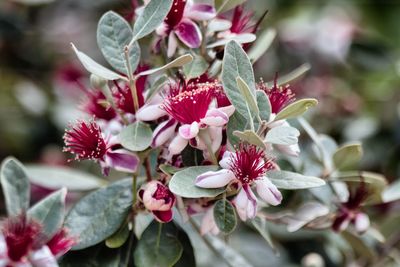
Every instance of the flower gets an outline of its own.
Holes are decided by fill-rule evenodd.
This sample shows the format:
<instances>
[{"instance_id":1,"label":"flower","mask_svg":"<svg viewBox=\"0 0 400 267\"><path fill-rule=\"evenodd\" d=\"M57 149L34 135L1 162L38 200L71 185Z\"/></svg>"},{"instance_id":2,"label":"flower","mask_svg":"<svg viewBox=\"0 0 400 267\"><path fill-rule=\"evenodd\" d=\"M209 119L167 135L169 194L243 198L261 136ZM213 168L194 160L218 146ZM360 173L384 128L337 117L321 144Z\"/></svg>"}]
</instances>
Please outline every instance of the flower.
<instances>
[{"instance_id":1,"label":"flower","mask_svg":"<svg viewBox=\"0 0 400 267\"><path fill-rule=\"evenodd\" d=\"M172 219L173 214L172 209L175 203L176 199L174 195L167 186L158 181L152 181L145 184L138 192L138 196L142 203L144 204L145 208L152 212L156 220L163 223L170 222Z\"/></svg>"},{"instance_id":2,"label":"flower","mask_svg":"<svg viewBox=\"0 0 400 267\"><path fill-rule=\"evenodd\" d=\"M11 217L3 221L0 236L0 266L14 267L29 267L33 266L50 267L58 267L56 258L57 258L63 254L59 254L53 253L50 242L46 244L42 242L45 235L42 225L32 219L28 219L25 213ZM71 237L64 235L63 238L64 242L63 253L67 252L75 242ZM62 228L60 231L64 231Z\"/></svg>"},{"instance_id":3,"label":"flower","mask_svg":"<svg viewBox=\"0 0 400 267\"><path fill-rule=\"evenodd\" d=\"M361 234L368 230L370 223L368 215L362 212L360 208L363 202L367 199L368 195L368 191L364 182L362 182L360 186L354 191L350 193L348 200L341 205L337 213L332 226L333 230L338 232L346 229L350 225L348 224L353 224L357 232Z\"/></svg>"},{"instance_id":4,"label":"flower","mask_svg":"<svg viewBox=\"0 0 400 267\"><path fill-rule=\"evenodd\" d=\"M174 54L178 45L177 38L190 48L197 48L200 46L202 39L201 31L197 25L193 20L211 20L216 14L215 8L211 5L208 4L194 3L190 0L174 0L171 9L166 17L164 21L155 32L163 38L168 36L168 45L167 54L169 58Z\"/></svg>"},{"instance_id":5,"label":"flower","mask_svg":"<svg viewBox=\"0 0 400 267\"><path fill-rule=\"evenodd\" d=\"M93 160L101 163L104 175L108 175L110 167L117 169L116 170L135 173L140 159L134 154L124 149L119 148L120 144L116 140L116 138L105 138L98 124L94 121L84 122L86 121L79 121L65 132L64 139L65 144L64 151L69 152L75 155L75 160Z\"/></svg>"},{"instance_id":6,"label":"flower","mask_svg":"<svg viewBox=\"0 0 400 267\"><path fill-rule=\"evenodd\" d=\"M63 255L67 252L72 248L72 246L76 244L76 240L75 239L68 236L68 230L65 228L61 228L47 243L47 245L54 256L59 257Z\"/></svg>"},{"instance_id":7,"label":"flower","mask_svg":"<svg viewBox=\"0 0 400 267\"><path fill-rule=\"evenodd\" d=\"M117 114L116 113L109 103L107 103L105 95L99 90L94 90L96 89L90 90L90 89L85 91L87 96L85 100L82 105L82 110L91 115L99 119L102 119L106 121L109 121L115 118Z\"/></svg>"},{"instance_id":8,"label":"flower","mask_svg":"<svg viewBox=\"0 0 400 267\"><path fill-rule=\"evenodd\" d=\"M282 199L282 195L275 185L266 177L266 172L275 168L273 161L267 158L264 152L253 145L248 145L240 144L238 148L235 152L226 151L222 159L218 164L224 169L217 171L208 171L196 177L195 185L204 188L217 188L222 187L234 182L239 184L241 188L234 201L239 216L243 221L256 216L257 206L257 200L251 188L252 185L255 184L258 195L265 201L271 205L277 205L281 203Z\"/></svg>"}]
</instances>

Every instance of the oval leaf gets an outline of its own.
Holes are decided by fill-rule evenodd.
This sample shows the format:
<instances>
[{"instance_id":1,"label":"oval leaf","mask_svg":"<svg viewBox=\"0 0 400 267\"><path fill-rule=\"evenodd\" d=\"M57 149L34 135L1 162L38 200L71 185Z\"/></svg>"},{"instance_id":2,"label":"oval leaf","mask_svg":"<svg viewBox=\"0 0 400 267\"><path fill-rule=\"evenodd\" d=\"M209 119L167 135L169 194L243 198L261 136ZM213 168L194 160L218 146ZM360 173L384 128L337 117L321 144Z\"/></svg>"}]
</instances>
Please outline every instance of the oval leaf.
<instances>
[{"instance_id":1,"label":"oval leaf","mask_svg":"<svg viewBox=\"0 0 400 267\"><path fill-rule=\"evenodd\" d=\"M194 167L190 167L176 173L173 176L169 183L169 188L173 193L182 197L189 198L210 197L214 197L220 194L225 191L225 188L209 189L200 188L195 185L195 180L197 176L208 171L215 171L220 168L217 166L196 166Z\"/></svg>"},{"instance_id":2,"label":"oval leaf","mask_svg":"<svg viewBox=\"0 0 400 267\"><path fill-rule=\"evenodd\" d=\"M240 138L241 140L249 143L255 145L264 149L266 149L266 147L262 140L255 132L248 130L247 130L243 132L238 131L234 131L233 134L234 135Z\"/></svg>"},{"instance_id":3,"label":"oval leaf","mask_svg":"<svg viewBox=\"0 0 400 267\"><path fill-rule=\"evenodd\" d=\"M310 98L304 98L306 99L301 99L292 103L287 106L276 115L275 121L281 120L284 119L294 118L300 116L304 113L311 107L312 107L316 106L318 102L316 99Z\"/></svg>"},{"instance_id":4,"label":"oval leaf","mask_svg":"<svg viewBox=\"0 0 400 267\"><path fill-rule=\"evenodd\" d=\"M194 57L193 61L185 65L184 64L183 70L184 74L185 74L187 79L190 79L195 78L201 75L208 69L209 65L204 59L203 57L199 56L194 56Z\"/></svg>"},{"instance_id":5,"label":"oval leaf","mask_svg":"<svg viewBox=\"0 0 400 267\"><path fill-rule=\"evenodd\" d=\"M72 248L75 250L82 249L98 243L102 241L117 231L125 219L132 205L132 193L131 189L132 185L132 179L127 178L100 189L84 197L72 208L67 217L65 222L65 226L70 229L71 236L77 236L79 239L77 245Z\"/></svg>"},{"instance_id":6,"label":"oval leaf","mask_svg":"<svg viewBox=\"0 0 400 267\"><path fill-rule=\"evenodd\" d=\"M142 151L149 147L152 141L152 132L150 126L140 121L136 121L136 122L128 126L122 130L118 137L120 141L122 146L132 151Z\"/></svg>"},{"instance_id":7,"label":"oval leaf","mask_svg":"<svg viewBox=\"0 0 400 267\"><path fill-rule=\"evenodd\" d=\"M103 15L99 21L97 31L97 42L99 47L108 63L117 70L122 73L128 74L128 69L126 65L126 61L124 52L125 46L127 46L132 39L132 29L125 19L113 11L109 11ZM140 59L140 48L137 42L135 42L129 52L129 60L132 71L135 71Z\"/></svg>"},{"instance_id":8,"label":"oval leaf","mask_svg":"<svg viewBox=\"0 0 400 267\"><path fill-rule=\"evenodd\" d=\"M112 71L101 65L79 50L71 43L71 45L78 58L87 71L98 76L107 80L112 80L123 79L127 81L128 80L124 77Z\"/></svg>"},{"instance_id":9,"label":"oval leaf","mask_svg":"<svg viewBox=\"0 0 400 267\"><path fill-rule=\"evenodd\" d=\"M264 141L268 143L270 143L280 145L290 145L297 144L298 142L298 137L300 133L296 128L288 126L281 126L279 127L275 127L270 129L267 133Z\"/></svg>"},{"instance_id":10,"label":"oval leaf","mask_svg":"<svg viewBox=\"0 0 400 267\"><path fill-rule=\"evenodd\" d=\"M122 246L127 240L129 236L130 231L127 223L125 223L115 233L106 239L105 243L107 247L112 248L118 248Z\"/></svg>"},{"instance_id":11,"label":"oval leaf","mask_svg":"<svg viewBox=\"0 0 400 267\"><path fill-rule=\"evenodd\" d=\"M138 73L136 76L137 77L141 76L145 76L157 73L167 69L173 68L180 67L186 64L191 62L193 59L193 58L190 54L186 54L179 57L174 60L163 66L158 68L152 69Z\"/></svg>"},{"instance_id":12,"label":"oval leaf","mask_svg":"<svg viewBox=\"0 0 400 267\"><path fill-rule=\"evenodd\" d=\"M255 97L256 96L252 94L249 87L240 76L236 78L237 85L242 95L246 102L248 113L249 117L252 118L255 116L259 116L259 112L257 104Z\"/></svg>"},{"instance_id":13,"label":"oval leaf","mask_svg":"<svg viewBox=\"0 0 400 267\"><path fill-rule=\"evenodd\" d=\"M287 171L269 171L266 176L271 180L271 182L281 189L295 190L296 189L304 189L322 186L325 185L325 181L319 178L310 176L305 176L300 174Z\"/></svg>"},{"instance_id":14,"label":"oval leaf","mask_svg":"<svg viewBox=\"0 0 400 267\"><path fill-rule=\"evenodd\" d=\"M177 237L177 229L173 223L163 224L153 221L143 233L138 243L134 253L134 262L137 267L169 267L177 263L181 256L183 251L183 248Z\"/></svg>"},{"instance_id":15,"label":"oval leaf","mask_svg":"<svg viewBox=\"0 0 400 267\"><path fill-rule=\"evenodd\" d=\"M53 189L55 190L64 187L71 191L87 191L91 190L96 189L106 184L106 181L99 178L91 174L76 170L67 167L57 166L35 165L27 165L26 168L28 173L29 173L28 177L31 183L44 187L48 189Z\"/></svg>"},{"instance_id":16,"label":"oval leaf","mask_svg":"<svg viewBox=\"0 0 400 267\"><path fill-rule=\"evenodd\" d=\"M356 167L356 166L361 159L363 154L363 150L361 144L361 143L356 142L358 143L347 144L340 147L334 152L333 156L333 160L335 165L337 169L341 170L344 169L348 169L352 167Z\"/></svg>"},{"instance_id":17,"label":"oval leaf","mask_svg":"<svg viewBox=\"0 0 400 267\"><path fill-rule=\"evenodd\" d=\"M152 32L162 23L169 12L171 8L173 0L151 0L144 8L142 12L139 16L135 22L133 29L133 35L132 42L136 41Z\"/></svg>"},{"instance_id":18,"label":"oval leaf","mask_svg":"<svg viewBox=\"0 0 400 267\"><path fill-rule=\"evenodd\" d=\"M51 194L46 197L29 209L27 213L29 217L33 218L43 226L44 233L47 238L46 240L42 240L45 242L51 239L58 231L61 227L63 223L64 219L65 205L65 200L67 193L67 189L63 188Z\"/></svg>"},{"instance_id":19,"label":"oval leaf","mask_svg":"<svg viewBox=\"0 0 400 267\"><path fill-rule=\"evenodd\" d=\"M237 223L237 219L234 207L232 205L229 201L223 199L218 201L217 201L214 206L213 213L214 219L217 226L220 230L222 232L225 234L229 234L235 230Z\"/></svg>"},{"instance_id":20,"label":"oval leaf","mask_svg":"<svg viewBox=\"0 0 400 267\"><path fill-rule=\"evenodd\" d=\"M342 181L349 182L362 182L373 185L379 188L382 188L386 186L387 182L384 176L380 174L371 172L363 171L357 172L359 171L346 171L344 172L340 172L337 176L333 177L336 178Z\"/></svg>"},{"instance_id":21,"label":"oval leaf","mask_svg":"<svg viewBox=\"0 0 400 267\"><path fill-rule=\"evenodd\" d=\"M224 54L222 70L222 81L224 90L231 103L233 104L238 112L247 119L250 119L246 102L236 83L236 78L239 77L248 85L250 93L255 97L255 83L253 71L251 63L245 52L242 48L236 41L231 41L226 45Z\"/></svg>"},{"instance_id":22,"label":"oval leaf","mask_svg":"<svg viewBox=\"0 0 400 267\"><path fill-rule=\"evenodd\" d=\"M271 106L270 101L268 97L264 91L258 90L257 89L256 94L257 104L259 111L260 118L265 121L269 121L271 112Z\"/></svg>"},{"instance_id":23,"label":"oval leaf","mask_svg":"<svg viewBox=\"0 0 400 267\"><path fill-rule=\"evenodd\" d=\"M15 215L19 214L23 211L27 211L29 207L30 197L30 185L28 180L27 175L23 166L17 159L11 157L7 157L2 163L0 176L2 188L5 199L5 203L8 215Z\"/></svg>"},{"instance_id":24,"label":"oval leaf","mask_svg":"<svg viewBox=\"0 0 400 267\"><path fill-rule=\"evenodd\" d=\"M249 121L245 118L238 112L236 110L232 116L230 116L227 126L227 136L230 144L233 146L239 143L240 139L232 133L236 131L242 131L246 130L248 125Z\"/></svg>"}]
</instances>

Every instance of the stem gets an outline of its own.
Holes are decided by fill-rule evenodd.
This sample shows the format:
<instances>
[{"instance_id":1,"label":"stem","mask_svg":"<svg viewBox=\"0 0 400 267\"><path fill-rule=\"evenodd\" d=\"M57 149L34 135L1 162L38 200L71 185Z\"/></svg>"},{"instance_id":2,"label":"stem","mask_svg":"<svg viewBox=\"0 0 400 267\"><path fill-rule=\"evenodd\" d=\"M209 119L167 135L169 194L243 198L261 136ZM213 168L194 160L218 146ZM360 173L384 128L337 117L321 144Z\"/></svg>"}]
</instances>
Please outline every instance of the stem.
<instances>
[{"instance_id":1,"label":"stem","mask_svg":"<svg viewBox=\"0 0 400 267\"><path fill-rule=\"evenodd\" d=\"M136 214L136 209L135 211L136 206L137 192L137 173L134 173L132 177L132 182L133 180L132 187L132 207L133 213L134 215ZM135 216L134 216L132 221L134 224L134 220Z\"/></svg>"},{"instance_id":2,"label":"stem","mask_svg":"<svg viewBox=\"0 0 400 267\"><path fill-rule=\"evenodd\" d=\"M213 154L211 143L210 137L208 133L206 133L206 129L203 129L199 131L199 137L205 144L207 148L208 153L210 157L210 159L214 165L218 165L218 160L214 153Z\"/></svg>"},{"instance_id":3,"label":"stem","mask_svg":"<svg viewBox=\"0 0 400 267\"><path fill-rule=\"evenodd\" d=\"M149 157L145 157L147 158L144 160L143 164L145 168L146 177L148 182L152 180L151 169L150 160L149 162Z\"/></svg>"},{"instance_id":4,"label":"stem","mask_svg":"<svg viewBox=\"0 0 400 267\"><path fill-rule=\"evenodd\" d=\"M139 103L137 94L136 81L136 77L134 77L132 69L129 58L129 47L131 46L125 46L124 51L125 59L128 72L129 83L129 87L130 87L133 99L134 104L134 108L135 114L139 107Z\"/></svg>"}]
</instances>

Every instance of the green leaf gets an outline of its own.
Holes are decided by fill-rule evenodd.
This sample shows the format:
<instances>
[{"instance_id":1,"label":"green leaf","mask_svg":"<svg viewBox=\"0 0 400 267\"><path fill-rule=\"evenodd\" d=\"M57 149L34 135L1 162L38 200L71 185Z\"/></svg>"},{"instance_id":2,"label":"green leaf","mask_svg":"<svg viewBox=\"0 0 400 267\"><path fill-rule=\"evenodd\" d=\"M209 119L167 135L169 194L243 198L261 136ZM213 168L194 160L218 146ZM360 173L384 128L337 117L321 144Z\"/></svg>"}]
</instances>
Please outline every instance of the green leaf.
<instances>
[{"instance_id":1,"label":"green leaf","mask_svg":"<svg viewBox=\"0 0 400 267\"><path fill-rule=\"evenodd\" d=\"M244 132L236 131L233 132L233 136L234 135L240 138L241 140L257 146L261 148L266 149L266 145L265 145L260 137L254 132L250 130L245 130Z\"/></svg>"},{"instance_id":2,"label":"green leaf","mask_svg":"<svg viewBox=\"0 0 400 267\"><path fill-rule=\"evenodd\" d=\"M141 72L136 75L137 77L141 76L145 76L153 74L158 73L167 69L180 67L186 64L191 62L193 59L193 58L190 54L186 54L179 57L163 66L158 68L156 68Z\"/></svg>"},{"instance_id":3,"label":"green leaf","mask_svg":"<svg viewBox=\"0 0 400 267\"><path fill-rule=\"evenodd\" d=\"M194 250L188 235L182 228L177 225L174 226L176 226L178 230L177 237L183 248L183 252L181 257L178 262L173 266L175 267L181 267L196 266L196 262L194 252Z\"/></svg>"},{"instance_id":4,"label":"green leaf","mask_svg":"<svg viewBox=\"0 0 400 267\"><path fill-rule=\"evenodd\" d=\"M144 8L142 12L138 17L135 22L133 29L133 36L132 41L136 41L151 33L162 23L169 12L171 8L173 0L151 0Z\"/></svg>"},{"instance_id":5,"label":"green leaf","mask_svg":"<svg viewBox=\"0 0 400 267\"><path fill-rule=\"evenodd\" d=\"M175 173L169 183L169 188L173 193L182 197L189 198L214 197L220 194L225 191L225 188L210 189L200 188L195 185L195 181L196 177L208 171L215 171L220 168L217 166L196 166L194 167L190 167Z\"/></svg>"},{"instance_id":6,"label":"green leaf","mask_svg":"<svg viewBox=\"0 0 400 267\"><path fill-rule=\"evenodd\" d=\"M183 248L177 237L177 229L173 223L164 224L153 221L141 236L134 253L134 262L137 267L169 267L177 263L181 256L183 251Z\"/></svg>"},{"instance_id":7,"label":"green leaf","mask_svg":"<svg viewBox=\"0 0 400 267\"><path fill-rule=\"evenodd\" d=\"M256 40L251 47L248 53L248 55L250 59L253 64L262 56L264 55L267 50L268 50L275 38L277 33L275 29L266 29Z\"/></svg>"},{"instance_id":8,"label":"green leaf","mask_svg":"<svg viewBox=\"0 0 400 267\"><path fill-rule=\"evenodd\" d=\"M347 182L362 182L376 186L381 188L385 187L387 183L386 179L383 175L376 173L364 171L345 171L339 173L333 177L332 178Z\"/></svg>"},{"instance_id":9,"label":"green leaf","mask_svg":"<svg viewBox=\"0 0 400 267\"><path fill-rule=\"evenodd\" d=\"M99 47L108 63L117 70L122 73L128 74L128 69L126 65L124 50L131 40L133 36L131 27L125 19L113 11L109 11L103 15L99 21L97 31L97 42ZM140 59L140 48L137 42L135 42L129 52L129 61L131 66L132 72L135 71Z\"/></svg>"},{"instance_id":10,"label":"green leaf","mask_svg":"<svg viewBox=\"0 0 400 267\"><path fill-rule=\"evenodd\" d=\"M171 176L180 171L181 169L170 165L164 164L160 164L159 167L160 170L164 173Z\"/></svg>"},{"instance_id":11,"label":"green leaf","mask_svg":"<svg viewBox=\"0 0 400 267\"><path fill-rule=\"evenodd\" d=\"M271 110L271 105L268 97L264 91L258 90L256 92L257 105L259 110L260 116L261 119L268 122L270 118Z\"/></svg>"},{"instance_id":12,"label":"green leaf","mask_svg":"<svg viewBox=\"0 0 400 267\"><path fill-rule=\"evenodd\" d=\"M239 112L235 111L230 117L227 126L227 135L229 142L232 146L237 144L241 141L238 137L233 134L236 131L243 131L247 129L248 124L248 120L242 116Z\"/></svg>"},{"instance_id":13,"label":"green leaf","mask_svg":"<svg viewBox=\"0 0 400 267\"><path fill-rule=\"evenodd\" d=\"M5 200L5 204L7 211L7 215L15 215L19 214L23 211L27 211L29 207L30 197L30 186L28 178L25 170L22 164L16 159L12 157L7 157L2 163L0 172L0 176L2 188Z\"/></svg>"},{"instance_id":14,"label":"green leaf","mask_svg":"<svg viewBox=\"0 0 400 267\"><path fill-rule=\"evenodd\" d=\"M151 86L148 90L147 97L146 96L146 101L148 101L159 92L159 91L169 80L168 76L164 75L163 75L158 78L157 79Z\"/></svg>"},{"instance_id":15,"label":"green leaf","mask_svg":"<svg viewBox=\"0 0 400 267\"><path fill-rule=\"evenodd\" d=\"M281 189L293 190L298 189L304 189L322 186L325 185L325 181L319 178L310 176L305 176L297 173L286 171L269 171L266 175L271 181L274 184Z\"/></svg>"},{"instance_id":16,"label":"green leaf","mask_svg":"<svg viewBox=\"0 0 400 267\"><path fill-rule=\"evenodd\" d=\"M213 213L214 219L217 226L220 230L222 232L225 234L229 234L233 232L236 227L237 223L237 217L234 208L230 202L224 199L220 199L222 200L217 201L214 206Z\"/></svg>"},{"instance_id":17,"label":"green leaf","mask_svg":"<svg viewBox=\"0 0 400 267\"><path fill-rule=\"evenodd\" d=\"M255 116L259 116L259 111L255 97L256 96L251 93L249 86L245 83L243 79L238 76L236 79L237 85L240 91L246 102L249 118L253 118Z\"/></svg>"},{"instance_id":18,"label":"green leaf","mask_svg":"<svg viewBox=\"0 0 400 267\"><path fill-rule=\"evenodd\" d=\"M63 188L49 195L45 198L40 201L30 208L27 213L29 217L33 218L43 226L44 233L47 238L44 242L50 240L58 231L62 226L64 220L65 204L65 200L67 192L67 188Z\"/></svg>"},{"instance_id":19,"label":"green leaf","mask_svg":"<svg viewBox=\"0 0 400 267\"><path fill-rule=\"evenodd\" d=\"M278 126L280 127L275 127L270 129L267 133L264 141L268 143L279 145L290 145L297 144L300 133L296 128L288 126Z\"/></svg>"},{"instance_id":20,"label":"green leaf","mask_svg":"<svg viewBox=\"0 0 400 267\"><path fill-rule=\"evenodd\" d=\"M88 56L82 52L80 51L71 43L71 45L78 58L83 65L87 71L98 76L107 80L115 80L122 79L126 81L128 79L124 77L111 70L110 70L96 62Z\"/></svg>"},{"instance_id":21,"label":"green leaf","mask_svg":"<svg viewBox=\"0 0 400 267\"><path fill-rule=\"evenodd\" d=\"M44 187L48 189L59 189L65 187L71 191L87 191L99 188L107 183L106 181L95 176L91 174L76 170L71 168L59 166L35 165L27 165L26 168L28 173L29 173L28 177L31 183Z\"/></svg>"},{"instance_id":22,"label":"green leaf","mask_svg":"<svg viewBox=\"0 0 400 267\"><path fill-rule=\"evenodd\" d=\"M357 166L357 165L361 159L363 154L363 150L361 145L362 144L358 142L356 143L352 143L344 145L340 147L334 152L333 156L333 160L335 165L337 169L341 170L346 169Z\"/></svg>"},{"instance_id":23,"label":"green leaf","mask_svg":"<svg viewBox=\"0 0 400 267\"><path fill-rule=\"evenodd\" d=\"M223 13L232 9L241 4L245 2L247 0L215 0L215 6L218 14L219 13Z\"/></svg>"},{"instance_id":24,"label":"green leaf","mask_svg":"<svg viewBox=\"0 0 400 267\"><path fill-rule=\"evenodd\" d=\"M125 223L112 235L106 239L105 243L107 247L112 248L118 248L122 246L128 240L130 231L129 230L128 223Z\"/></svg>"},{"instance_id":25,"label":"green leaf","mask_svg":"<svg viewBox=\"0 0 400 267\"><path fill-rule=\"evenodd\" d=\"M312 98L304 98L306 99L301 99L290 104L280 111L275 118L275 122L276 121L284 119L294 118L300 116L304 113L311 107L312 107L316 106L318 102L316 99Z\"/></svg>"},{"instance_id":26,"label":"green leaf","mask_svg":"<svg viewBox=\"0 0 400 267\"><path fill-rule=\"evenodd\" d=\"M279 78L278 79L277 84L280 86L285 84L290 83L296 80L306 73L307 71L311 69L311 68L310 64L306 63L297 68L291 72ZM272 82L274 81L270 82L268 83L274 83Z\"/></svg>"},{"instance_id":27,"label":"green leaf","mask_svg":"<svg viewBox=\"0 0 400 267\"><path fill-rule=\"evenodd\" d=\"M122 146L127 149L134 151L143 151L151 145L152 139L152 133L151 129L149 125L139 121L136 122L124 128L121 132L118 137Z\"/></svg>"},{"instance_id":28,"label":"green leaf","mask_svg":"<svg viewBox=\"0 0 400 267\"><path fill-rule=\"evenodd\" d=\"M84 197L72 208L67 217L65 222L65 226L70 229L70 235L79 237L78 244L72 248L75 250L82 249L96 244L102 241L116 232L124 221L132 205L132 178L127 178L114 183L104 188L102 188Z\"/></svg>"},{"instance_id":29,"label":"green leaf","mask_svg":"<svg viewBox=\"0 0 400 267\"><path fill-rule=\"evenodd\" d=\"M385 202L391 202L400 199L400 180L398 180L388 186L382 193L382 200Z\"/></svg>"},{"instance_id":30,"label":"green leaf","mask_svg":"<svg viewBox=\"0 0 400 267\"><path fill-rule=\"evenodd\" d=\"M201 75L208 69L209 65L207 62L203 57L195 55L193 61L183 66L183 71L186 76L186 79L190 79L195 78Z\"/></svg>"},{"instance_id":31,"label":"green leaf","mask_svg":"<svg viewBox=\"0 0 400 267\"><path fill-rule=\"evenodd\" d=\"M267 227L267 222L265 219L258 217L257 217L252 220L251 219L251 223L254 227L261 235L268 244L270 247L274 249L275 247L272 241L272 239Z\"/></svg>"},{"instance_id":32,"label":"green leaf","mask_svg":"<svg viewBox=\"0 0 400 267\"><path fill-rule=\"evenodd\" d=\"M236 79L238 77L242 78L244 82L248 85L249 89L251 95L255 96L255 83L253 71L251 63L245 52L242 48L236 41L231 41L226 45L224 54L222 70L222 81L224 90L231 103L233 104L238 112L248 120L253 119L249 117L247 103L237 85Z\"/></svg>"}]
</instances>

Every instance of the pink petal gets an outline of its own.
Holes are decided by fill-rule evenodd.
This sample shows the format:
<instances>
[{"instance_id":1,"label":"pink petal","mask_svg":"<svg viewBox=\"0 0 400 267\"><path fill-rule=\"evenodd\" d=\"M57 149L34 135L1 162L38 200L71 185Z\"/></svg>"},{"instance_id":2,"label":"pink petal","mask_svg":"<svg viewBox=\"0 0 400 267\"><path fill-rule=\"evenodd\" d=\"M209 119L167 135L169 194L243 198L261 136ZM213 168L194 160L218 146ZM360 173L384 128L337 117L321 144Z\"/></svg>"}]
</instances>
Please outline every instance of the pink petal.
<instances>
[{"instance_id":1,"label":"pink petal","mask_svg":"<svg viewBox=\"0 0 400 267\"><path fill-rule=\"evenodd\" d=\"M153 148L158 147L162 145L168 141L168 140L174 136L177 123L174 119L170 119L170 120L164 122L158 125L154 131L153 134L152 146Z\"/></svg>"},{"instance_id":2,"label":"pink petal","mask_svg":"<svg viewBox=\"0 0 400 267\"><path fill-rule=\"evenodd\" d=\"M280 191L277 188L268 178L264 177L263 179L257 180L255 182L258 195L266 202L271 205L275 206L280 204L282 200L282 195Z\"/></svg>"},{"instance_id":3,"label":"pink petal","mask_svg":"<svg viewBox=\"0 0 400 267\"><path fill-rule=\"evenodd\" d=\"M199 187L206 188L219 188L225 186L231 181L235 179L235 176L230 170L224 169L217 171L209 171L202 174L196 177L195 181L195 185Z\"/></svg>"},{"instance_id":4,"label":"pink petal","mask_svg":"<svg viewBox=\"0 0 400 267\"><path fill-rule=\"evenodd\" d=\"M145 105L138 110L136 114L136 118L141 121L151 121L156 120L168 114L167 113L164 109L161 108L159 104L154 104L156 105Z\"/></svg>"},{"instance_id":5,"label":"pink petal","mask_svg":"<svg viewBox=\"0 0 400 267\"><path fill-rule=\"evenodd\" d=\"M199 126L197 122L193 122L192 124L185 124L179 127L179 133L182 138L189 140L197 136L197 135L199 131Z\"/></svg>"},{"instance_id":6,"label":"pink petal","mask_svg":"<svg viewBox=\"0 0 400 267\"><path fill-rule=\"evenodd\" d=\"M33 266L48 267L57 267L59 266L56 259L47 246L42 246L41 248L32 252L29 256L29 260L32 264Z\"/></svg>"},{"instance_id":7,"label":"pink petal","mask_svg":"<svg viewBox=\"0 0 400 267\"><path fill-rule=\"evenodd\" d=\"M251 219L255 217L256 216L257 208L257 202L256 198L254 194L248 185L243 185L243 187L239 192L234 201L235 206L239 216L242 221L245 221L250 218Z\"/></svg>"},{"instance_id":8,"label":"pink petal","mask_svg":"<svg viewBox=\"0 0 400 267\"><path fill-rule=\"evenodd\" d=\"M354 223L356 229L358 233L363 233L368 230L369 226L370 226L370 222L369 218L367 214L361 212L357 214L354 220L355 220Z\"/></svg>"},{"instance_id":9,"label":"pink petal","mask_svg":"<svg viewBox=\"0 0 400 267\"><path fill-rule=\"evenodd\" d=\"M187 7L185 10L184 16L191 19L198 20L208 20L213 19L216 15L216 11L214 7L214 6L207 4L196 3L191 5L187 5Z\"/></svg>"},{"instance_id":10,"label":"pink petal","mask_svg":"<svg viewBox=\"0 0 400 267\"><path fill-rule=\"evenodd\" d=\"M8 257L7 245L4 237L0 232L0 266L4 266L1 264L4 263L2 262L3 258L5 261ZM4 264L5 267L5 265L7 264ZM6 263L8 262L5 262Z\"/></svg>"},{"instance_id":11,"label":"pink petal","mask_svg":"<svg viewBox=\"0 0 400 267\"><path fill-rule=\"evenodd\" d=\"M231 168L232 158L235 154L234 152L226 151L225 151L222 158L219 162L219 164L222 168L227 169Z\"/></svg>"},{"instance_id":12,"label":"pink petal","mask_svg":"<svg viewBox=\"0 0 400 267\"><path fill-rule=\"evenodd\" d=\"M200 30L196 24L192 21L188 19L183 19L175 28L174 30L179 39L187 46L190 48L198 48L200 45L202 40L202 36Z\"/></svg>"},{"instance_id":13,"label":"pink petal","mask_svg":"<svg viewBox=\"0 0 400 267\"><path fill-rule=\"evenodd\" d=\"M222 140L222 127L214 127L212 126L208 128L208 131L210 135L211 141L211 147L213 152L215 153L220 148Z\"/></svg>"},{"instance_id":14,"label":"pink petal","mask_svg":"<svg viewBox=\"0 0 400 267\"><path fill-rule=\"evenodd\" d=\"M201 224L201 235L204 235L210 232L214 235L216 235L219 233L219 229L216 224L215 221L213 214L213 207L210 207L207 211L205 215L203 217Z\"/></svg>"},{"instance_id":15,"label":"pink petal","mask_svg":"<svg viewBox=\"0 0 400 267\"><path fill-rule=\"evenodd\" d=\"M124 149L120 149L106 153L106 159L105 161L108 166L113 168L119 171L132 173L136 172L139 161L140 161L137 155L128 151Z\"/></svg>"},{"instance_id":16,"label":"pink petal","mask_svg":"<svg viewBox=\"0 0 400 267\"><path fill-rule=\"evenodd\" d=\"M171 57L174 55L178 46L178 42L175 35L173 31L171 31L168 38L167 56L170 58Z\"/></svg>"},{"instance_id":17,"label":"pink petal","mask_svg":"<svg viewBox=\"0 0 400 267\"><path fill-rule=\"evenodd\" d=\"M222 126L226 124L229 120L229 117L225 113L218 109L213 108L213 109L208 110L205 117L202 120L201 118L201 122L206 124L210 126Z\"/></svg>"},{"instance_id":18,"label":"pink petal","mask_svg":"<svg viewBox=\"0 0 400 267\"><path fill-rule=\"evenodd\" d=\"M221 111L224 113L229 117L232 116L235 110L235 107L232 105L228 105L230 106L220 107L217 109Z\"/></svg>"},{"instance_id":19,"label":"pink petal","mask_svg":"<svg viewBox=\"0 0 400 267\"><path fill-rule=\"evenodd\" d=\"M188 140L183 138L179 135L176 135L176 136L172 141L169 146L168 151L169 149L169 153L171 156L174 155L179 154L187 145L188 144Z\"/></svg>"},{"instance_id":20,"label":"pink petal","mask_svg":"<svg viewBox=\"0 0 400 267\"><path fill-rule=\"evenodd\" d=\"M287 155L296 157L298 156L300 152L300 148L299 148L298 144L293 144L295 145L275 145L276 149L280 152Z\"/></svg>"},{"instance_id":21,"label":"pink petal","mask_svg":"<svg viewBox=\"0 0 400 267\"><path fill-rule=\"evenodd\" d=\"M166 223L171 221L173 217L173 213L171 208L170 210L162 211L152 211L153 215L154 215L156 220L162 223Z\"/></svg>"}]
</instances>

